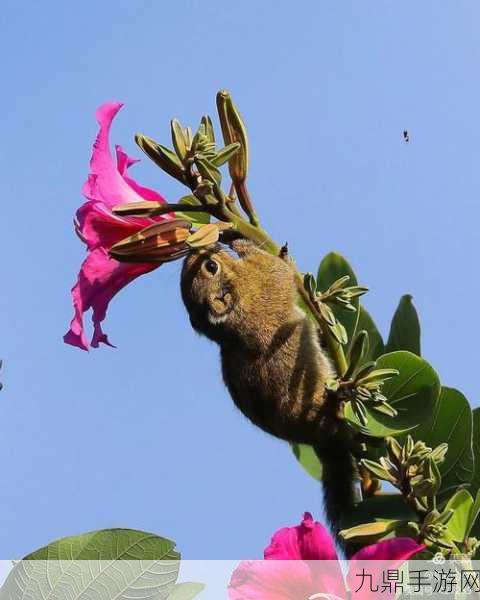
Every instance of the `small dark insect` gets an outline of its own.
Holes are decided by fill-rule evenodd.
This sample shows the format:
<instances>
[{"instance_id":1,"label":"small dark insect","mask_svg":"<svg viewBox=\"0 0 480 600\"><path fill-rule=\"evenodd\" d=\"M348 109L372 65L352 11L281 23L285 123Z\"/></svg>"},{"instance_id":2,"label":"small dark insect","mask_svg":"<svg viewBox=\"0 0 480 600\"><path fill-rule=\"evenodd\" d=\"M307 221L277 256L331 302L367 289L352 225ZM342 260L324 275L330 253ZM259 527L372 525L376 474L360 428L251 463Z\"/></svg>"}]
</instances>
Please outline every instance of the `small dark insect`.
<instances>
[{"instance_id":1,"label":"small dark insect","mask_svg":"<svg viewBox=\"0 0 480 600\"><path fill-rule=\"evenodd\" d=\"M404 130L403 133L404 140L407 144L408 143L410 138L409 139L409 134L407 130Z\"/></svg>"}]
</instances>

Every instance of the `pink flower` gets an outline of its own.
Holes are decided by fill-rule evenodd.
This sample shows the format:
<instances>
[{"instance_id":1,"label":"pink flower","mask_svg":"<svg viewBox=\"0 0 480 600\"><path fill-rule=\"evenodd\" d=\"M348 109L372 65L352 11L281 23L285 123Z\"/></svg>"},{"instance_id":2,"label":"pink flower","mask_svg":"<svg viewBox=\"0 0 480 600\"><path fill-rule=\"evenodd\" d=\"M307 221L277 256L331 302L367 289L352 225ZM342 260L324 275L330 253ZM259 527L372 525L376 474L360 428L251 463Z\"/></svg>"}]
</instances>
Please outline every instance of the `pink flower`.
<instances>
[{"instance_id":1,"label":"pink flower","mask_svg":"<svg viewBox=\"0 0 480 600\"><path fill-rule=\"evenodd\" d=\"M360 562L368 560L383 561L388 569L394 569L424 548L409 538L398 538L382 541L362 549L351 558L345 584L341 568L332 538L324 526L314 521L310 513L306 513L300 525L281 529L275 533L269 546L265 549L263 561L242 561L232 575L228 591L230 600L291 600L315 598L347 598L347 588L351 591L351 597L356 600L365 600L373 596L367 583L359 588L360 583L358 575L361 571ZM381 598L390 598L396 594L381 593ZM329 561L321 563L314 561Z\"/></svg>"},{"instance_id":2,"label":"pink flower","mask_svg":"<svg viewBox=\"0 0 480 600\"><path fill-rule=\"evenodd\" d=\"M136 202L153 201L165 203L164 198L157 192L140 185L128 175L128 168L138 161L129 157L120 146L116 146L116 163L112 157L109 146L109 132L113 120L123 105L117 102L110 102L99 107L96 114L100 129L94 144L90 164L91 170L82 192L87 201L76 212L75 230L87 247L87 256L81 266L77 281L72 290L74 313L70 328L63 338L66 343L88 350L89 345L84 333L83 314L91 308L94 329L91 345L97 348L100 342L111 345L101 326L111 299L124 287L139 276L157 268L160 263L121 263L109 257L108 250L115 243L130 235L134 234L152 224L171 219L173 215L166 215L152 218L120 217L113 214L112 209L115 205Z\"/></svg>"}]
</instances>

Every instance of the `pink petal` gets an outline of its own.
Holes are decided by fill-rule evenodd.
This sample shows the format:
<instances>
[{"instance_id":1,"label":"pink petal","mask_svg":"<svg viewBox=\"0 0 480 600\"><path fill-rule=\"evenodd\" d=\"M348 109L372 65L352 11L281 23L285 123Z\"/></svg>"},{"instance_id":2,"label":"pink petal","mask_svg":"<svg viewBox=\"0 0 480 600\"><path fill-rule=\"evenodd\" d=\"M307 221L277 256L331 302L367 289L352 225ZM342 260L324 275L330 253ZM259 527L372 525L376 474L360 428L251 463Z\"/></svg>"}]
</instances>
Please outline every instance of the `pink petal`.
<instances>
[{"instance_id":1,"label":"pink petal","mask_svg":"<svg viewBox=\"0 0 480 600\"><path fill-rule=\"evenodd\" d=\"M96 114L100 129L93 147L92 157L90 162L91 172L82 190L85 196L89 199L103 202L107 207L111 208L116 205L131 202L137 202L153 198L141 196L124 178L113 161L109 146L109 134L112 122L123 104L118 102L109 102L99 107ZM155 193L155 199L164 200L161 196ZM121 164L124 172L129 164ZM132 164L131 159L126 158Z\"/></svg>"},{"instance_id":2,"label":"pink petal","mask_svg":"<svg viewBox=\"0 0 480 600\"><path fill-rule=\"evenodd\" d=\"M164 202L164 198L157 192L142 186L127 176L127 169L138 161L128 156L120 146L116 146L116 164L112 157L109 146L109 134L112 122L118 112L123 105L118 102L110 102L99 107L96 114L100 128L94 144L90 163L91 171L82 190L87 199L77 212L75 226L76 231L91 253L83 262L76 284L72 290L74 309L74 316L68 332L64 337L65 342L87 350L89 346L84 333L83 314L92 307L94 330L91 346L96 347L101 343L109 344L108 337L102 332L101 323L105 317L108 305L115 294L141 274L148 272L160 266L155 264L121 264L109 257L107 251L115 243L147 226L159 221L172 218L173 214L150 218L120 217L113 214L111 210L114 205L149 200Z\"/></svg>"},{"instance_id":3,"label":"pink petal","mask_svg":"<svg viewBox=\"0 0 480 600\"><path fill-rule=\"evenodd\" d=\"M140 161L138 159L134 159L128 156L119 145L116 145L117 165L118 170L122 175L124 179L130 186L135 191L145 200L150 201L156 201L164 203L166 202L165 198L160 194L154 190L140 185L133 179L128 176L127 169L132 165ZM169 218L173 218L173 214L171 215L165 215L160 219Z\"/></svg>"},{"instance_id":4,"label":"pink petal","mask_svg":"<svg viewBox=\"0 0 480 600\"><path fill-rule=\"evenodd\" d=\"M139 162L139 159L134 159L136 158L129 157L120 145L115 145L115 148L117 160L117 168L120 174L123 176L127 175L128 168L135 164Z\"/></svg>"},{"instance_id":5,"label":"pink petal","mask_svg":"<svg viewBox=\"0 0 480 600\"><path fill-rule=\"evenodd\" d=\"M75 313L70 325L70 330L64 335L64 342L88 351L89 345L84 334L83 314L92 307L93 311L92 318L94 326L94 331L91 343L92 347L98 347L99 343L111 345L107 337L102 331L101 324L105 317L108 306L112 298L125 286L139 276L155 269L160 265L149 263L121 263L109 257L105 249L100 247L90 252L82 264L77 281L72 290L72 296Z\"/></svg>"},{"instance_id":6,"label":"pink petal","mask_svg":"<svg viewBox=\"0 0 480 600\"><path fill-rule=\"evenodd\" d=\"M262 561L242 561L232 575L228 590L229 600L283 600L306 599L322 590L320 585L312 575L311 565L305 561L266 560Z\"/></svg>"},{"instance_id":7,"label":"pink petal","mask_svg":"<svg viewBox=\"0 0 480 600\"><path fill-rule=\"evenodd\" d=\"M373 586L382 584L383 574L389 570L398 569L404 561L406 561L419 552L425 549L425 546L419 544L414 540L410 538L391 538L363 548L352 557L349 563L349 568L347 576L347 584L355 600L368 600L372 595L370 588L370 583L366 581L362 584L361 572L364 571L372 576L372 580ZM381 597L387 600L395 597L395 592L389 593L383 590ZM363 561L376 561L368 563Z\"/></svg>"},{"instance_id":8,"label":"pink petal","mask_svg":"<svg viewBox=\"0 0 480 600\"><path fill-rule=\"evenodd\" d=\"M412 538L399 537L381 541L377 543L365 547L352 556L352 560L362 561L367 560L375 560L394 561L399 564L419 552L425 549L425 546L419 544Z\"/></svg>"},{"instance_id":9,"label":"pink petal","mask_svg":"<svg viewBox=\"0 0 480 600\"><path fill-rule=\"evenodd\" d=\"M315 522L311 514L307 512L304 515L302 522L299 526L284 528L276 532L272 538L270 545L266 548L264 555L265 559L290 560L326 560L337 561L337 555L333 540L325 527L318 522Z\"/></svg>"},{"instance_id":10,"label":"pink petal","mask_svg":"<svg viewBox=\"0 0 480 600\"><path fill-rule=\"evenodd\" d=\"M77 230L82 240L86 243L89 250L101 247L108 249L115 243L128 236L137 232L156 221L145 218L120 217L113 214L103 203L91 200L84 203L76 213L77 221Z\"/></svg>"},{"instance_id":11,"label":"pink petal","mask_svg":"<svg viewBox=\"0 0 480 600\"><path fill-rule=\"evenodd\" d=\"M267 561L289 561L284 567L285 585L289 585L289 579L301 569L305 579L304 584L309 588L313 588L317 592L329 593L342 596L344 591L343 577L332 537L323 525L314 521L312 515L306 512L300 525L293 527L284 528L276 532L272 538L270 545L264 550L264 556ZM271 569L275 575L279 575L273 567L264 567L267 571ZM299 561L295 571L291 571L296 563L291 561ZM298 581L293 579L294 586L298 587ZM279 573L281 570L281 563L277 563Z\"/></svg>"}]
</instances>

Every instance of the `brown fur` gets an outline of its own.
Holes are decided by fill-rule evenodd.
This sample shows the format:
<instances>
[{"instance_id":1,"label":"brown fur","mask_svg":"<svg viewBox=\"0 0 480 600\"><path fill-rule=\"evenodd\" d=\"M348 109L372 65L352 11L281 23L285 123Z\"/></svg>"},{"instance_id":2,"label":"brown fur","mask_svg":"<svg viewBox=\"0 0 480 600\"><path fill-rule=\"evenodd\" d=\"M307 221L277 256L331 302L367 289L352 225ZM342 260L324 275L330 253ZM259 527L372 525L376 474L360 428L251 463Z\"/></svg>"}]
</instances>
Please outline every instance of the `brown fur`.
<instances>
[{"instance_id":1,"label":"brown fur","mask_svg":"<svg viewBox=\"0 0 480 600\"><path fill-rule=\"evenodd\" d=\"M237 240L231 244L236 256L218 246L190 255L185 259L181 280L182 296L194 328L220 345L224 380L237 407L254 423L270 434L291 442L312 444L323 462L333 457L333 467L325 467L325 474L330 473L330 478L341 478L335 465L348 471L349 484L352 488L352 468L348 469L350 437L339 414L343 408L325 393L325 381L335 375L329 359L320 344L318 328L297 306L293 267L287 260L268 254L246 240ZM217 264L217 271L211 274L207 267L208 260ZM332 514L329 519L336 520L336 516Z\"/></svg>"}]
</instances>

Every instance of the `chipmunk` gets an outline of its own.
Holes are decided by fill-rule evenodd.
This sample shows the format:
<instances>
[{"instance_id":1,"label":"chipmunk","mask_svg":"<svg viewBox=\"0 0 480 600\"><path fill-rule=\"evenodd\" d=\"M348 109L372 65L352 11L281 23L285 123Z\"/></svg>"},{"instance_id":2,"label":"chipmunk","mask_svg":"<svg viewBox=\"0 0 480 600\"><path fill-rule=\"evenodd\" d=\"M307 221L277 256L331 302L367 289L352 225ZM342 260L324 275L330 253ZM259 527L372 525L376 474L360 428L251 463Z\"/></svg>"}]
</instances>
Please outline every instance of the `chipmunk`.
<instances>
[{"instance_id":1,"label":"chipmunk","mask_svg":"<svg viewBox=\"0 0 480 600\"><path fill-rule=\"evenodd\" d=\"M335 377L334 369L326 352L322 347L318 329L314 323L298 306L293 266L289 260L269 254L245 238L232 241L230 252L219 244L191 254L184 260L181 278L181 293L193 328L218 344L220 348L223 378L235 404L254 424L270 434L287 441L312 445L323 465L323 483L326 514L334 532L338 534L341 515L353 506L356 469L351 452L353 440L351 432L342 417L342 405L325 389L325 381Z\"/></svg>"}]
</instances>

